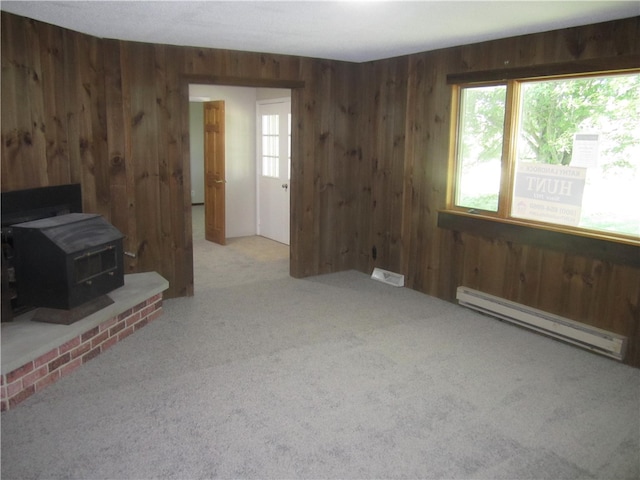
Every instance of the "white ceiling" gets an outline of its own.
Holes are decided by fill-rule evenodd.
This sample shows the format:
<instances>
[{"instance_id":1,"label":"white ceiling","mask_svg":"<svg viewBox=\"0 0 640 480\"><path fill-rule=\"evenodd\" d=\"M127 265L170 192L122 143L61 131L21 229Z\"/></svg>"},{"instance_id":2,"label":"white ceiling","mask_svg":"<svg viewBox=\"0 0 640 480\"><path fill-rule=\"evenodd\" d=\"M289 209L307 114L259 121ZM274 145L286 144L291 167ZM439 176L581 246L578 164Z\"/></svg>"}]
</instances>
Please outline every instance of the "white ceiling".
<instances>
[{"instance_id":1,"label":"white ceiling","mask_svg":"<svg viewBox=\"0 0 640 480\"><path fill-rule=\"evenodd\" d=\"M432 1L377 1L373 0L317 1L102 1L1 1L0 9L98 37L155 43L284 54L358 62L368 61L517 35L588 24L640 15L640 1L588 1L583 0L545 1Z\"/></svg>"}]
</instances>

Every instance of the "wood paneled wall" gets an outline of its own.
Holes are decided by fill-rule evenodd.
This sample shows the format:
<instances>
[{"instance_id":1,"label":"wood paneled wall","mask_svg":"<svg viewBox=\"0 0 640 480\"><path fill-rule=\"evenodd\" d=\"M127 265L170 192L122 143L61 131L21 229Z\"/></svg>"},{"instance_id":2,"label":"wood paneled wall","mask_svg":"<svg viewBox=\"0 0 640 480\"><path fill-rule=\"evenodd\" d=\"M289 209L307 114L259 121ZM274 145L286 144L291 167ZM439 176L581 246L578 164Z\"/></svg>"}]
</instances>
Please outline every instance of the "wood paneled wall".
<instances>
[{"instance_id":1,"label":"wood paneled wall","mask_svg":"<svg viewBox=\"0 0 640 480\"><path fill-rule=\"evenodd\" d=\"M405 274L407 287L453 302L457 286L463 285L585 323L628 336L630 341L627 362L640 367L640 269L600 257L586 256L562 247L541 248L526 242L516 242L499 235L438 228L438 212L446 206L449 135L451 116L451 91L445 80L448 74L488 71L531 66L594 61L604 59L610 64L620 58L628 66L629 57L635 56L635 65L640 67L640 17L630 19L470 45L392 59L362 66L367 83L361 95L363 129L359 143L366 152L368 142L375 145L370 158L372 176L369 180L372 192L366 191L372 216L361 221L362 232L357 267L365 272L376 266ZM366 254L372 245L377 245L378 260L367 262ZM404 125L400 127L388 119L404 117ZM392 97L379 113L375 109ZM399 146L400 135L404 135L404 144Z\"/></svg>"},{"instance_id":2,"label":"wood paneled wall","mask_svg":"<svg viewBox=\"0 0 640 480\"><path fill-rule=\"evenodd\" d=\"M84 210L102 214L126 235L125 248L138 256L127 260L127 272L156 270L170 281L169 297L194 294L188 132L188 82L292 88L293 150L291 193L291 275L301 277L355 268L368 274L376 266L406 274L407 287L454 302L456 286L464 285L629 336L631 341L627 362L640 367L640 269L560 249L538 247L496 236L438 228L438 211L445 207L450 117L450 88L446 83L447 74L640 55L639 18L489 42L361 64L276 55L103 40L2 12L2 191L77 182L82 183Z\"/></svg>"},{"instance_id":3,"label":"wood paneled wall","mask_svg":"<svg viewBox=\"0 0 640 480\"><path fill-rule=\"evenodd\" d=\"M179 47L100 39L2 12L2 191L71 183L82 183L84 211L102 214L125 234L125 250L136 254L136 258L126 257L126 272L157 271L170 281L169 297L193 295L193 280L188 129L188 84L201 83L292 88L293 144L291 275L300 277L353 268L354 233L351 227L359 206L350 186L354 181L349 162L354 121L352 104L356 65L343 62L223 50Z\"/></svg>"}]
</instances>

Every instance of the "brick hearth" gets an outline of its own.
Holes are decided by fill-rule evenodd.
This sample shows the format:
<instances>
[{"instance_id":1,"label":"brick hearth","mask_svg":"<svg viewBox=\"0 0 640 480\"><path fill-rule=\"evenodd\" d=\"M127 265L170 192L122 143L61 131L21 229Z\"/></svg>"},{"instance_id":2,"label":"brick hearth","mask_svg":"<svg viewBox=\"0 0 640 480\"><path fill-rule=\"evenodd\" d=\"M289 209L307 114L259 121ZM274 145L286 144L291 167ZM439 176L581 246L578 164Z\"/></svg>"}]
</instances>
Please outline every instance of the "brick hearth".
<instances>
[{"instance_id":1,"label":"brick hearth","mask_svg":"<svg viewBox=\"0 0 640 480\"><path fill-rule=\"evenodd\" d=\"M162 292L168 288L168 282L155 272L125 275L125 285L109 294L115 303L71 325L61 325L30 321L34 312L26 313L13 321L2 324L2 375L0 380L1 410L6 411L63 377L160 316L162 312Z\"/></svg>"}]
</instances>

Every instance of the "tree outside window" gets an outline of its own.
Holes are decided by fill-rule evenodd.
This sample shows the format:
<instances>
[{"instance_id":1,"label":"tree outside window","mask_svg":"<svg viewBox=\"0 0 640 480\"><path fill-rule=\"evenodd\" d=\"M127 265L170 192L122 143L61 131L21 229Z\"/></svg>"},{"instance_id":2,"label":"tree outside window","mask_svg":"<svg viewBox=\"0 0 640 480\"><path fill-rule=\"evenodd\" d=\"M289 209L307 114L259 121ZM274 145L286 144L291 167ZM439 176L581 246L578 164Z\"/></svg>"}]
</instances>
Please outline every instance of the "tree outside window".
<instances>
[{"instance_id":1,"label":"tree outside window","mask_svg":"<svg viewBox=\"0 0 640 480\"><path fill-rule=\"evenodd\" d=\"M640 134L640 73L597 75L547 80L513 81L495 85L460 87L459 123L456 161L455 206L474 211L496 212L499 217L521 219L607 232L627 236L640 236ZM508 182L501 182L501 172L511 172ZM504 185L510 185L510 192L504 192ZM509 89L515 89L516 95L509 95ZM512 132L511 137L505 136L504 131ZM514 99L510 109L508 103L510 98Z\"/></svg>"}]
</instances>

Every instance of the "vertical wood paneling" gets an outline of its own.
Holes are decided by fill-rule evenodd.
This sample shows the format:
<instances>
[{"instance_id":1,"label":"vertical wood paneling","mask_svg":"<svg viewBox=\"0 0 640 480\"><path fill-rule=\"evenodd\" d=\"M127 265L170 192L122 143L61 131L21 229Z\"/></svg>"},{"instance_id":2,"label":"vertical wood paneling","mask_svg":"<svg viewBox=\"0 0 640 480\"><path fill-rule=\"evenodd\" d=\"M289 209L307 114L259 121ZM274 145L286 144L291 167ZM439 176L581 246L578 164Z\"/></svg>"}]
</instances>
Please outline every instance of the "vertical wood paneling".
<instances>
[{"instance_id":1,"label":"vertical wood paneling","mask_svg":"<svg viewBox=\"0 0 640 480\"><path fill-rule=\"evenodd\" d=\"M394 166L403 164L405 144L405 118L407 74L407 59L403 57L396 60L388 62L381 73L383 81L380 92L380 110L377 115L376 136L382 144L377 148L378 154L375 159L374 183L374 201L379 215L375 215L377 237L381 246L381 260L387 269L400 272L402 256L402 216L397 214L403 207L404 172Z\"/></svg>"},{"instance_id":2,"label":"vertical wood paneling","mask_svg":"<svg viewBox=\"0 0 640 480\"><path fill-rule=\"evenodd\" d=\"M609 287L609 294L606 303L609 307L607 313L612 331L623 333L629 337L629 342L626 362L636 366L640 367L640 276L637 268L632 268L625 266L616 266L613 270ZM600 324L602 317L598 317L596 326Z\"/></svg>"},{"instance_id":3,"label":"vertical wood paneling","mask_svg":"<svg viewBox=\"0 0 640 480\"><path fill-rule=\"evenodd\" d=\"M72 183L81 183L83 195L83 209L87 211L101 214L109 218L110 212L110 181L107 157L107 137L105 111L104 69L101 42L97 39L69 31L64 31L65 68L65 80L67 136L69 155L69 178Z\"/></svg>"},{"instance_id":4,"label":"vertical wood paneling","mask_svg":"<svg viewBox=\"0 0 640 480\"><path fill-rule=\"evenodd\" d=\"M107 123L107 141L110 188L109 217L112 224L122 232L128 233L123 242L125 251L133 251L132 241L135 231L134 226L130 224L132 217L130 210L129 196L132 186L129 182L127 173L128 167L124 118L124 98L122 84L122 76L120 50L120 42L113 40L106 40L103 45L105 80L105 107ZM135 260L128 256L124 256L125 271L130 272L135 271Z\"/></svg>"},{"instance_id":5,"label":"vertical wood paneling","mask_svg":"<svg viewBox=\"0 0 640 480\"><path fill-rule=\"evenodd\" d=\"M303 147L305 134L304 130L305 102L303 95L303 89L292 89L291 96L292 128L292 139L291 143L292 153L290 190L290 275L296 278L304 277L303 264L304 252L302 251L303 243L303 233L300 227L303 218L304 204L303 198L305 173L304 166L305 151Z\"/></svg>"},{"instance_id":6,"label":"vertical wood paneling","mask_svg":"<svg viewBox=\"0 0 640 480\"><path fill-rule=\"evenodd\" d=\"M361 158L359 169L363 174L371 175L371 181L357 187L362 193L362 200L359 227L363 232L370 232L371 239L366 236L359 239L358 256L357 261L361 269L370 273L374 266L394 271L402 271L402 240L403 216L396 213L403 210L404 190L404 175L402 170L394 167L403 162L405 157L405 111L407 91L407 57L402 57L389 62L365 64L359 76L361 83L371 82L366 87L359 85L358 90L361 125L355 132ZM375 248L377 259L372 258L372 249Z\"/></svg>"},{"instance_id":7,"label":"vertical wood paneling","mask_svg":"<svg viewBox=\"0 0 640 480\"><path fill-rule=\"evenodd\" d=\"M640 366L638 322L640 270L575 255L437 227L438 210L445 206L450 122L450 88L445 82L446 74L640 54L637 18L494 41L363 64L351 64L309 58L187 47L175 47L98 39L2 12L2 144L1 185L3 191L62 183L82 182L85 210L104 214L126 235L125 248L138 254L136 259L127 258L127 272L156 270L171 282L167 297L193 294L193 251L191 241L188 130L188 75L233 78L255 81L295 81L305 84L291 93L294 117L291 192L291 276L301 277L353 267L369 274L374 265L404 273L409 287L453 302L457 285L463 284L626 335L632 339L627 362ZM372 260L371 246L378 246L378 259Z\"/></svg>"},{"instance_id":8,"label":"vertical wood paneling","mask_svg":"<svg viewBox=\"0 0 640 480\"><path fill-rule=\"evenodd\" d=\"M2 189L30 188L49 184L47 173L46 140L44 134L44 111L39 39L36 31L37 23L27 19L19 18L14 23L3 19L2 26L2 151L3 158L2 177Z\"/></svg>"},{"instance_id":9,"label":"vertical wood paneling","mask_svg":"<svg viewBox=\"0 0 640 480\"><path fill-rule=\"evenodd\" d=\"M319 249L313 247L314 237L319 229L319 216L312 213L316 210L316 193L318 188L314 172L314 141L319 135L320 123L313 120L318 117L316 101L317 82L320 75L320 64L304 58L300 65L300 76L308 79L303 90L297 93L299 118L297 128L299 144L293 146L294 152L298 152L298 159L294 163L292 182L292 209L291 216L292 220L291 229L291 258L292 264L290 268L292 276L298 278L312 275L319 263Z\"/></svg>"},{"instance_id":10,"label":"vertical wood paneling","mask_svg":"<svg viewBox=\"0 0 640 480\"><path fill-rule=\"evenodd\" d=\"M434 295L447 298L449 294L443 287L439 279L440 275L452 266L442 263L440 252L442 236L438 234L438 229L433 227L437 224L438 211L442 206L442 201L446 196L448 172L451 88L445 85L446 72L436 66L448 61L449 51L441 51L434 53L430 60L426 61L430 72L428 78L426 104L427 117L425 123L427 145L424 160L427 166L427 172L422 181L426 181L424 190L426 195L425 213L427 260L429 266L423 276L425 285L429 285L428 290Z\"/></svg>"},{"instance_id":11,"label":"vertical wood paneling","mask_svg":"<svg viewBox=\"0 0 640 480\"><path fill-rule=\"evenodd\" d=\"M372 257L371 231L372 225L371 217L373 197L372 174L372 167L371 163L372 153L371 115L368 88L364 88L368 84L367 79L372 78L373 64L363 64L358 70L355 80L355 97L354 114L358 120L352 128L355 136L353 155L353 168L354 180L352 184L352 191L356 201L356 218L354 222L355 249L355 268L364 272L371 272L375 261Z\"/></svg>"},{"instance_id":12,"label":"vertical wood paneling","mask_svg":"<svg viewBox=\"0 0 640 480\"><path fill-rule=\"evenodd\" d=\"M71 32L65 32L65 51L69 53L68 58L72 67L67 69L65 82L67 86L67 117L69 121L69 158L71 182L82 184L83 210L108 215L108 192L105 199L105 183L100 181L106 177L105 182L108 181L108 173L104 173L103 156L106 146L102 143L106 130L101 131L98 110L104 97L102 65L98 66L98 59L101 55L97 41L89 37Z\"/></svg>"},{"instance_id":13,"label":"vertical wood paneling","mask_svg":"<svg viewBox=\"0 0 640 480\"><path fill-rule=\"evenodd\" d=\"M130 63L130 51L120 45L119 67L121 72L122 102L122 109L121 116L115 121L121 121L123 126L124 154L126 185L127 219L127 225L124 244L127 252L134 255L127 255L127 262L130 273L139 271L137 254L138 246L138 227L136 215L138 207L135 196L136 177L135 164L133 160L133 145L132 124L130 115L132 90L131 71L128 67ZM166 272L158 272L166 276ZM166 278L171 279L170 275ZM171 280L169 288L171 289Z\"/></svg>"},{"instance_id":14,"label":"vertical wood paneling","mask_svg":"<svg viewBox=\"0 0 640 480\"><path fill-rule=\"evenodd\" d=\"M81 107L79 103L79 98L81 86L80 76L81 66L78 56L78 48L84 48L76 44L83 41L91 41L89 39L68 31L64 31L65 73L65 101L66 109L64 113L66 118L69 159L69 176L71 183L81 183L83 195L83 202L94 202L90 197L94 191L91 185L82 185L83 175L80 150L80 117Z\"/></svg>"},{"instance_id":15,"label":"vertical wood paneling","mask_svg":"<svg viewBox=\"0 0 640 480\"><path fill-rule=\"evenodd\" d=\"M337 197L337 182L335 168L335 159L331 148L335 135L331 127L333 113L329 102L322 101L322 93L330 95L332 83L335 75L334 68L331 62L321 61L319 65L318 77L319 81L314 92L314 105L317 110L317 116L314 123L317 127L314 131L314 142L313 173L315 188L314 202L319 212L318 223L314 222L314 231L318 238L322 238L317 268L319 273L328 273L334 270L334 247L326 241L337 234L332 228L335 224L336 210L331 207Z\"/></svg>"},{"instance_id":16,"label":"vertical wood paneling","mask_svg":"<svg viewBox=\"0 0 640 480\"><path fill-rule=\"evenodd\" d=\"M78 140L81 166L83 191L87 189L87 194L83 196L83 209L109 217L110 209L110 189L109 166L107 159L107 138L104 101L105 97L104 86L104 73L102 59L102 42L97 39L91 38L85 41L87 37L76 35L74 41L80 68L78 80L81 88L77 89L79 110L75 113L79 118L79 136Z\"/></svg>"},{"instance_id":17,"label":"vertical wood paneling","mask_svg":"<svg viewBox=\"0 0 640 480\"><path fill-rule=\"evenodd\" d=\"M65 119L62 118L66 110L65 95L65 67L63 34L61 30L49 25L43 25L39 30L39 37L42 73L42 86L44 105L44 117L46 149L47 172L50 184L54 185L70 183L68 145Z\"/></svg>"},{"instance_id":18,"label":"vertical wood paneling","mask_svg":"<svg viewBox=\"0 0 640 480\"><path fill-rule=\"evenodd\" d=\"M182 49L175 47L167 47L165 54L166 68L166 97L164 103L167 131L167 173L168 223L163 230L164 245L163 252L172 251L172 262L167 265L168 271L174 271L175 296L192 296L194 291L192 246L191 187L184 179L190 179L189 134L188 108L184 108L188 98L188 86L180 77L179 71L170 66L183 64Z\"/></svg>"},{"instance_id":19,"label":"vertical wood paneling","mask_svg":"<svg viewBox=\"0 0 640 480\"><path fill-rule=\"evenodd\" d=\"M464 285L576 320L629 336L632 345L626 362L640 366L638 342L638 297L640 289L640 270L562 251L545 249L462 232L440 230L437 226L438 210L446 206L451 91L445 80L447 73L471 72L537 64L541 65L593 58L608 58L620 55L639 54L638 17L622 21L488 42L410 56L407 74L405 156L402 162L393 162L392 168L404 174L403 209L394 209L393 214L403 216L402 237L404 255L401 270L409 287L454 302L456 286ZM378 117L375 135L387 137L382 140L374 139L376 146L373 156L377 158L391 155L390 143L396 133ZM370 234L371 241L377 241L383 228L392 229L392 222L386 223L372 211L376 224ZM391 180L372 173L377 192L390 188ZM360 69L381 71L392 66L393 58ZM383 75L368 75L376 84L367 86L371 92L383 88ZM377 99L370 99L370 105L360 106L364 112L378 108Z\"/></svg>"},{"instance_id":20,"label":"vertical wood paneling","mask_svg":"<svg viewBox=\"0 0 640 480\"><path fill-rule=\"evenodd\" d=\"M180 128L170 128L171 114L168 103L171 98L171 88L168 77L169 75L166 54L167 47L163 45L154 45L154 68L156 120L155 132L167 132L164 136L158 137L158 146L156 162L158 166L158 185L159 223L156 229L159 235L159 262L161 271L170 271L175 264L176 256L175 242L173 242L172 222L173 218L172 209L171 186L172 169L170 163L171 155L175 155L176 134L180 133Z\"/></svg>"},{"instance_id":21,"label":"vertical wood paneling","mask_svg":"<svg viewBox=\"0 0 640 480\"><path fill-rule=\"evenodd\" d=\"M28 175L39 181L45 181L51 184L48 174L48 170L46 148L47 144L45 133L46 128L45 122L43 80L40 53L40 45L36 22L28 21L24 23L25 33L25 40L32 48L28 49L25 58L25 64L29 66L26 77L27 85L26 97L27 101L27 114L30 114L30 140L32 158L36 162L26 164Z\"/></svg>"},{"instance_id":22,"label":"vertical wood paneling","mask_svg":"<svg viewBox=\"0 0 640 480\"><path fill-rule=\"evenodd\" d=\"M1 96L2 106L1 110L2 130L1 143L2 161L0 178L3 191L24 188L21 183L23 176L20 168L26 156L21 152L25 123L20 116L25 114L24 109L18 108L18 103L22 104L21 98L26 98L20 95L26 84L20 65L21 50L25 44L24 31L21 27L21 21L4 15L1 18L1 56Z\"/></svg>"},{"instance_id":23,"label":"vertical wood paneling","mask_svg":"<svg viewBox=\"0 0 640 480\"><path fill-rule=\"evenodd\" d=\"M391 231L391 220L389 216L391 211L389 199L393 185L391 179L392 166L390 162L391 158L391 146L393 110L389 111L389 107L393 99L389 92L388 62L377 62L372 65L372 78L376 80L374 89L369 90L369 97L368 101L372 103L371 117L368 121L370 128L367 137L372 147L367 152L370 157L372 181L372 197L370 206L372 245L376 248L378 257L374 264L389 271L394 269L389 263L389 247Z\"/></svg>"},{"instance_id":24,"label":"vertical wood paneling","mask_svg":"<svg viewBox=\"0 0 640 480\"><path fill-rule=\"evenodd\" d=\"M408 72L405 128L405 155L403 167L404 180L403 185L403 204L402 217L403 253L402 272L405 276L405 285L423 292L423 283L420 273L429 269L424 256L429 250L424 247L425 236L424 231L427 225L421 219L424 181L426 174L426 162L423 161L422 154L425 150L428 140L428 133L425 128L424 121L426 115L424 95L430 91L427 82L427 67L423 57L411 56L409 60Z\"/></svg>"},{"instance_id":25,"label":"vertical wood paneling","mask_svg":"<svg viewBox=\"0 0 640 480\"><path fill-rule=\"evenodd\" d=\"M518 292L514 297L510 297L523 304L528 305L536 305L544 279L541 278L543 257L543 251L526 246L522 246L523 254L522 263L519 269L513 272L517 272L518 288Z\"/></svg>"},{"instance_id":26,"label":"vertical wood paneling","mask_svg":"<svg viewBox=\"0 0 640 480\"><path fill-rule=\"evenodd\" d=\"M329 207L336 212L335 224L328 229L337 233L333 250L333 270L346 270L354 267L355 233L353 227L357 217L356 198L353 191L353 173L355 169L352 152L352 144L353 138L351 124L353 124L353 82L352 67L345 63L336 63L334 73L335 77L331 86L331 95L334 100L332 127L333 145L332 143L333 180L335 187L332 192L334 196Z\"/></svg>"},{"instance_id":27,"label":"vertical wood paneling","mask_svg":"<svg viewBox=\"0 0 640 480\"><path fill-rule=\"evenodd\" d=\"M137 259L126 258L128 272L156 269L171 281L169 296L193 294L193 279L188 162L187 84L180 77L187 72L215 76L299 80L301 59L295 57L136 44L97 39L2 12L3 36L2 189L7 190L59 183L82 182L85 210L105 214L125 235L125 249L139 254ZM334 145L332 139L322 155L322 159L334 159L334 146L342 154L349 137L343 126L346 119L335 116L333 97L343 104L349 93L340 86L350 75L344 65L329 100L323 98L327 92L321 90L331 81L307 92L307 97L322 107L328 121L326 129L341 139ZM308 175L312 183L306 186L315 203L303 213L310 221L304 228L307 250L292 261L292 270L302 276L318 273L320 266L319 217L317 209L319 186L314 175ZM334 236L327 236L325 254L330 269L349 265L349 250L346 246L337 256L332 248ZM342 245L350 237L346 220L337 225L332 212L325 230L344 230ZM307 156L309 173L319 170L320 161L314 154L313 142ZM310 110L309 125L316 125L320 108ZM331 66L335 63L305 59L312 69L322 64ZM297 135L299 142L314 141L311 136ZM322 208L335 209L330 201ZM333 166L345 167L344 163L333 162ZM338 133L332 123L340 123ZM300 153L306 147L295 146Z\"/></svg>"},{"instance_id":28,"label":"vertical wood paneling","mask_svg":"<svg viewBox=\"0 0 640 480\"><path fill-rule=\"evenodd\" d=\"M449 104L451 95L449 87L444 83L443 70L434 67L442 61L443 55L437 51L430 56L416 56L411 59L413 65L410 70L412 76L409 80L410 90L407 105L407 140L413 159L405 159L405 165L410 165L412 169L412 190L410 211L404 213L411 216L410 226L404 229L411 236L403 241L407 247L405 261L408 268L408 283L411 287L438 296L441 282L442 258L439 248L440 235L436 227L438 211L446 194L449 124ZM442 280L448 285L448 272ZM414 92L414 86L419 86Z\"/></svg>"},{"instance_id":29,"label":"vertical wood paneling","mask_svg":"<svg viewBox=\"0 0 640 480\"><path fill-rule=\"evenodd\" d=\"M505 248L505 243L499 239L479 239L478 275L479 279L478 289L497 296L504 296L507 288L510 281L505 273L507 269L509 248Z\"/></svg>"},{"instance_id":30,"label":"vertical wood paneling","mask_svg":"<svg viewBox=\"0 0 640 480\"><path fill-rule=\"evenodd\" d=\"M131 127L131 162L134 172L134 192L137 234L135 251L138 258L138 268L143 271L156 269L162 273L162 261L161 240L160 163L160 140L166 132L158 131L155 48L152 44L128 43L124 47L127 51L127 63L124 67L130 71L130 108L125 120Z\"/></svg>"}]
</instances>

